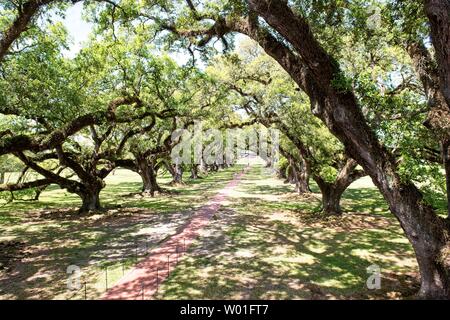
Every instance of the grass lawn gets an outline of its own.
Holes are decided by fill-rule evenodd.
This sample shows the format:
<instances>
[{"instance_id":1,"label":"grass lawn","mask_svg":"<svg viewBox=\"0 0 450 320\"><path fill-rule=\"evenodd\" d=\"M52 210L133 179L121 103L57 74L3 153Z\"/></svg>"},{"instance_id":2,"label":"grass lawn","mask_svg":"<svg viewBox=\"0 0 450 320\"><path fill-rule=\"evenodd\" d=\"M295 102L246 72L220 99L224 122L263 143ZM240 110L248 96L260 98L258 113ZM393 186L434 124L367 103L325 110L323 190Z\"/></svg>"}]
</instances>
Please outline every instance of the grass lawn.
<instances>
[{"instance_id":1,"label":"grass lawn","mask_svg":"<svg viewBox=\"0 0 450 320\"><path fill-rule=\"evenodd\" d=\"M324 217L319 215L320 196L316 193L303 197L295 194L292 186L272 177L269 170L255 165L231 194L228 200L159 290L158 299L267 299L408 298L417 291L417 267L411 247L402 232L396 219L390 214L382 197L367 178L359 180L346 191L342 204L345 214L341 217ZM107 179L107 186L101 195L106 212L94 215L78 216L75 211L80 199L55 188L51 188L43 193L40 202L16 202L0 208L0 242L18 241L17 245L1 254L14 258L10 262L9 270L0 270L0 299L84 299L84 291L67 291L67 269L70 264L81 267L87 288L87 299L96 298L105 290L107 266L109 286L114 282L152 247L172 234L191 217L193 211L224 186L241 167L237 166L194 181L187 181L186 186L170 187L167 178L161 178L162 186L173 192L152 198L142 198L135 195L140 189L140 177L130 171L119 170ZM367 290L367 268L375 264L381 268L381 290Z\"/></svg>"},{"instance_id":2,"label":"grass lawn","mask_svg":"<svg viewBox=\"0 0 450 320\"><path fill-rule=\"evenodd\" d=\"M15 242L14 246L0 248L0 263L9 260L8 268L0 271L0 299L84 299L84 288L78 292L67 291L67 266L72 265L80 266L84 280L87 284L87 298L95 298L105 291L106 283L106 266L108 270L108 281L110 285L114 282L135 263L136 259L141 259L145 251L172 234L189 219L193 211L230 180L235 172L242 169L235 167L209 175L205 178L194 181L187 180L185 186L175 187L168 185L169 178L160 179L161 185L173 193L160 195L154 198L143 198L137 195L141 187L140 177L131 171L118 170L107 179L107 186L101 193L102 203L108 210L102 214L79 216L76 211L81 202L79 198L55 187L47 190L42 194L39 202L16 202L0 207L0 244Z\"/></svg>"},{"instance_id":3,"label":"grass lawn","mask_svg":"<svg viewBox=\"0 0 450 320\"><path fill-rule=\"evenodd\" d=\"M316 212L320 205L320 196L315 194L305 197L295 195L292 187L268 176L265 168L257 167L251 171L237 189L228 205L222 209L217 220L213 222L183 261L174 271L169 279L161 288L159 299L335 299L408 298L418 290L417 275L418 268L410 245L404 236L397 221L388 211L384 200L368 179L358 181L346 192L342 205L346 212L343 217L320 217ZM376 264L382 269L381 290L368 290L366 284L368 278L367 267Z\"/></svg>"}]
</instances>

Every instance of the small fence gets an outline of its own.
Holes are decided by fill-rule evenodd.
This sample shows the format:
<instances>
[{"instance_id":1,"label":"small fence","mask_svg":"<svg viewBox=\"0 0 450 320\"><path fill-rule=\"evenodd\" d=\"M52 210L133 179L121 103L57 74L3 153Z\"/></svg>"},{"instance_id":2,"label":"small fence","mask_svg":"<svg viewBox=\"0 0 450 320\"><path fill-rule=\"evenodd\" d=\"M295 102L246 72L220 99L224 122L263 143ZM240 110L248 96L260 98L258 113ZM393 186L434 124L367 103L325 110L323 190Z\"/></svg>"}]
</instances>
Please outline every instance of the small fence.
<instances>
[{"instance_id":1,"label":"small fence","mask_svg":"<svg viewBox=\"0 0 450 320\"><path fill-rule=\"evenodd\" d=\"M140 246L137 240L133 249L133 254L121 260L121 264L117 265L111 266L101 262L99 268L102 272L97 272L93 275L84 276L84 280L80 281L76 288L72 289L68 287L69 290L74 292L68 300L85 300L97 298L105 293L119 280L124 277L127 271L131 271L135 265L139 263L139 257L148 257L152 250L157 247L157 244L150 246L148 241L144 241L144 250L139 250ZM177 265L182 254L186 252L186 240L184 237L182 243L177 245L176 244L175 252L167 254L167 261L164 268L159 267L155 268L155 278L153 282L157 285L152 296L156 296L159 292L159 288L162 282L161 272L168 273L166 278L170 276L171 268L170 263ZM136 299L140 299L144 300L146 297L146 286L144 282L141 282L140 290L136 294ZM90 282L85 280L87 277L101 279L100 281ZM79 278L83 277L80 268ZM78 275L69 275L69 277L75 277Z\"/></svg>"}]
</instances>

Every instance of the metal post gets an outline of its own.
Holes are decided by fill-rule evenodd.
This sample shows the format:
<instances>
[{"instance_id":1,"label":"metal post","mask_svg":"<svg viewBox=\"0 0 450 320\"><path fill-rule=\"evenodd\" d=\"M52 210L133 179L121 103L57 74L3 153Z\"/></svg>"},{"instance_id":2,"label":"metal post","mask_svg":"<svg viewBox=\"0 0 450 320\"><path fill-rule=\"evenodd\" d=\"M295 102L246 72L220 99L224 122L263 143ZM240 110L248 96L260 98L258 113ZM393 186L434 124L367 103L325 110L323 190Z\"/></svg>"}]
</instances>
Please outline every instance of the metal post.
<instances>
[{"instance_id":1,"label":"metal post","mask_svg":"<svg viewBox=\"0 0 450 320\"><path fill-rule=\"evenodd\" d=\"M156 293L158 293L159 287L159 268L156 268Z\"/></svg>"},{"instance_id":2,"label":"metal post","mask_svg":"<svg viewBox=\"0 0 450 320\"><path fill-rule=\"evenodd\" d=\"M168 277L170 274L170 253L167 257L168 261L167 259L167 263Z\"/></svg>"},{"instance_id":3,"label":"metal post","mask_svg":"<svg viewBox=\"0 0 450 320\"><path fill-rule=\"evenodd\" d=\"M84 283L84 297L86 301L87 299L87 285L85 281Z\"/></svg>"},{"instance_id":4,"label":"metal post","mask_svg":"<svg viewBox=\"0 0 450 320\"><path fill-rule=\"evenodd\" d=\"M106 290L108 290L108 268L106 265L105 270L105 282Z\"/></svg>"},{"instance_id":5,"label":"metal post","mask_svg":"<svg viewBox=\"0 0 450 320\"><path fill-rule=\"evenodd\" d=\"M123 259L122 264L122 273L124 277L125 267L125 262Z\"/></svg>"}]
</instances>

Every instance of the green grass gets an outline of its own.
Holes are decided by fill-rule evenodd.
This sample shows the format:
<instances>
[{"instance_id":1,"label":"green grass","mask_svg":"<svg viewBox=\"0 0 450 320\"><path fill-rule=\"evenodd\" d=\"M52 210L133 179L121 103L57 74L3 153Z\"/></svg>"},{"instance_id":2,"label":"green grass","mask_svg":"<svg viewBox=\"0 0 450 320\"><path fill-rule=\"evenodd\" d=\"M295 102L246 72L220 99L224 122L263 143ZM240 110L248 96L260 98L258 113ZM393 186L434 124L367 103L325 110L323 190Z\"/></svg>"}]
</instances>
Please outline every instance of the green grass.
<instances>
[{"instance_id":1,"label":"green grass","mask_svg":"<svg viewBox=\"0 0 450 320\"><path fill-rule=\"evenodd\" d=\"M102 204L109 210L93 215L79 216L76 210L80 203L79 198L52 186L43 193L39 202L24 201L11 203L0 208L0 241L17 240L24 241L29 255L16 265L12 272L6 273L0 271L0 299L77 299L84 298L84 290L77 292L67 291L67 270L68 265L78 265L83 273L83 281L87 282L88 298L97 298L105 289L105 267L108 266L108 276L110 285L119 279L123 272L136 262L136 245L138 249L138 260L145 254L145 246L151 248L173 233L190 218L193 210L204 203L209 197L226 184L241 167L234 167L207 176L196 181L186 180L186 185L175 187L168 185L168 177L160 178L161 186L171 191L171 194L163 194L153 198L144 198L132 196L140 191L141 183L138 175L126 170L119 170L107 179L107 186L101 193Z\"/></svg>"},{"instance_id":2,"label":"green grass","mask_svg":"<svg viewBox=\"0 0 450 320\"><path fill-rule=\"evenodd\" d=\"M320 204L319 196L303 198L292 194L293 188L274 179L268 179L264 169L254 168L240 185L231 205L221 209L220 219L211 226L207 236L200 238L191 252L175 270L168 281L163 285L159 298L166 299L297 299L364 298L394 298L411 296L417 288L413 276L417 269L411 246L405 238L396 220L388 214L387 207L379 192L369 184L367 188L349 189L344 196L343 206L347 213L341 218L325 218L313 213ZM366 288L367 267L374 264L380 265L382 272L382 290L371 291Z\"/></svg>"},{"instance_id":3,"label":"green grass","mask_svg":"<svg viewBox=\"0 0 450 320\"><path fill-rule=\"evenodd\" d=\"M253 167L231 194L229 199L171 274L170 278L160 287L158 299L297 299L410 298L417 289L417 267L412 249L395 218L391 215L383 198L367 178L359 180L345 192L342 203L345 214L341 217L324 217L318 213L320 206L320 195L316 193L306 196L296 195L292 186L272 177L268 169ZM161 177L161 185L172 192L152 198L135 197L141 186L139 176L121 169L107 179L107 186L101 194L102 202L108 210L103 213L81 217L75 214L80 199L54 187L44 192L40 202L17 202L0 207L0 240L23 240L29 253L10 273L0 275L0 299L84 299L84 289L76 292L66 290L67 267L72 264L80 266L87 285L87 298L98 298L105 289L105 267L108 267L108 281L110 285L145 255L145 243L150 249L172 234L191 217L193 211L224 186L241 167L237 166L197 180L186 180L186 185L174 187L168 185L168 177ZM381 266L382 290L366 289L367 267L374 264ZM313 183L312 188L317 193L317 187Z\"/></svg>"}]
</instances>

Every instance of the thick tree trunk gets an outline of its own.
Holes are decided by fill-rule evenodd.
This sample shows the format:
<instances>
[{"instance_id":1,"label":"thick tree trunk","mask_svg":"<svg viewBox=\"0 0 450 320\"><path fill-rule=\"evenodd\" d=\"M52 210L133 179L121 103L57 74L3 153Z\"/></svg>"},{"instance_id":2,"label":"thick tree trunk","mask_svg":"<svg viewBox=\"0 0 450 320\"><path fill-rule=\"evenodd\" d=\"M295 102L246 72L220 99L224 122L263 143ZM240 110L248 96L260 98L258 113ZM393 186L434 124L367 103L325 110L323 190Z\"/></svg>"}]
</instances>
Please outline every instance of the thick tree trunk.
<instances>
[{"instance_id":1,"label":"thick tree trunk","mask_svg":"<svg viewBox=\"0 0 450 320\"><path fill-rule=\"evenodd\" d=\"M34 201L38 201L40 197L40 196L42 193L49 185L43 185L45 186L37 187L35 190L35 195L33 199Z\"/></svg>"},{"instance_id":2,"label":"thick tree trunk","mask_svg":"<svg viewBox=\"0 0 450 320\"><path fill-rule=\"evenodd\" d=\"M307 179L304 178L303 174L301 174L300 173L299 178L297 181L296 188L296 192L298 192L300 194L305 194L310 192L309 184Z\"/></svg>"},{"instance_id":3,"label":"thick tree trunk","mask_svg":"<svg viewBox=\"0 0 450 320\"><path fill-rule=\"evenodd\" d=\"M101 189L97 188L93 187L95 188L90 188L85 190L84 192L80 194L80 196L82 200L82 205L80 209L79 210L80 213L87 213L93 211L97 211L101 209L100 200L100 193Z\"/></svg>"},{"instance_id":4,"label":"thick tree trunk","mask_svg":"<svg viewBox=\"0 0 450 320\"><path fill-rule=\"evenodd\" d=\"M366 175L363 171L356 170L357 165L356 161L352 159L348 159L345 164L340 170L336 179L333 183L328 182L317 176L314 177L321 191L322 195L322 209L324 214L331 215L342 215L342 210L340 205L341 199L343 194L346 190L353 182L362 177Z\"/></svg>"},{"instance_id":5,"label":"thick tree trunk","mask_svg":"<svg viewBox=\"0 0 450 320\"><path fill-rule=\"evenodd\" d=\"M138 173L141 177L143 184L142 192L149 195L154 198L155 192L160 192L161 189L157 182L157 176L154 168L154 164L151 160L145 159L136 159L139 170L138 169Z\"/></svg>"},{"instance_id":6,"label":"thick tree trunk","mask_svg":"<svg viewBox=\"0 0 450 320\"><path fill-rule=\"evenodd\" d=\"M295 180L296 176L295 175L294 169L291 163L287 166L286 173L286 182L288 183L295 184L296 181Z\"/></svg>"},{"instance_id":7,"label":"thick tree trunk","mask_svg":"<svg viewBox=\"0 0 450 320\"><path fill-rule=\"evenodd\" d=\"M201 158L200 165L200 172L205 174L206 172L207 174L208 169L206 164L204 160L202 159L204 158Z\"/></svg>"},{"instance_id":8,"label":"thick tree trunk","mask_svg":"<svg viewBox=\"0 0 450 320\"><path fill-rule=\"evenodd\" d=\"M425 0L425 10L429 20L430 21L431 37L435 51L436 59L438 62L439 67L440 89L446 101L447 108L450 108L450 2L447 0Z\"/></svg>"},{"instance_id":9,"label":"thick tree trunk","mask_svg":"<svg viewBox=\"0 0 450 320\"><path fill-rule=\"evenodd\" d=\"M301 195L310 192L309 183L309 174L306 167L303 163L301 167L297 164L296 159L294 159L288 152L284 152L287 157L289 161L289 165L287 170L288 174L287 176L288 182L295 185L295 191Z\"/></svg>"},{"instance_id":10,"label":"thick tree trunk","mask_svg":"<svg viewBox=\"0 0 450 320\"><path fill-rule=\"evenodd\" d=\"M172 179L171 183L174 184L183 184L183 169L181 165L176 165L176 164L172 166L172 170L170 171L172 175Z\"/></svg>"},{"instance_id":11,"label":"thick tree trunk","mask_svg":"<svg viewBox=\"0 0 450 320\"><path fill-rule=\"evenodd\" d=\"M333 184L326 184L326 186L321 186L320 188L322 195L322 212L327 215L342 215L342 210L340 204L342 196L345 190L339 189Z\"/></svg>"},{"instance_id":12,"label":"thick tree trunk","mask_svg":"<svg viewBox=\"0 0 450 320\"><path fill-rule=\"evenodd\" d=\"M307 175L306 176L303 172L299 172L295 164L293 167L292 165L294 177L295 189L297 193L302 194L309 193L310 191Z\"/></svg>"},{"instance_id":13,"label":"thick tree trunk","mask_svg":"<svg viewBox=\"0 0 450 320\"><path fill-rule=\"evenodd\" d=\"M300 171L299 180L301 184L301 187L303 191L303 193L307 193L311 192L310 185L309 186L310 179L310 175L311 175L310 171L310 166L308 162L304 159L302 158L301 166Z\"/></svg>"},{"instance_id":14,"label":"thick tree trunk","mask_svg":"<svg viewBox=\"0 0 450 320\"><path fill-rule=\"evenodd\" d=\"M251 19L248 24L234 23L231 28L244 33L256 40L265 50L270 55L280 63L296 82L310 97L313 113L323 121L331 131L345 146L347 154L354 158L370 176L388 203L391 211L397 218L416 253L421 273L421 285L420 296L427 298L450 298L449 275L450 271L449 260L450 244L448 236L450 229L447 221L438 217L432 208L426 204L421 193L411 182L403 181L397 172L396 158L381 145L365 120L355 95L349 90L336 89L333 83L343 75L336 60L330 57L313 35L307 21L293 12L286 1L248 0L251 10L262 17L273 28L296 50L297 55L287 46L259 26L257 16Z\"/></svg>"},{"instance_id":15,"label":"thick tree trunk","mask_svg":"<svg viewBox=\"0 0 450 320\"><path fill-rule=\"evenodd\" d=\"M199 165L193 164L191 168L191 174L190 178L193 179L198 179L199 177L198 171Z\"/></svg>"},{"instance_id":16,"label":"thick tree trunk","mask_svg":"<svg viewBox=\"0 0 450 320\"><path fill-rule=\"evenodd\" d=\"M445 171L446 183L447 203L447 214L449 221L450 219L450 140L443 140L441 146L442 144L442 154L443 164Z\"/></svg>"}]
</instances>

